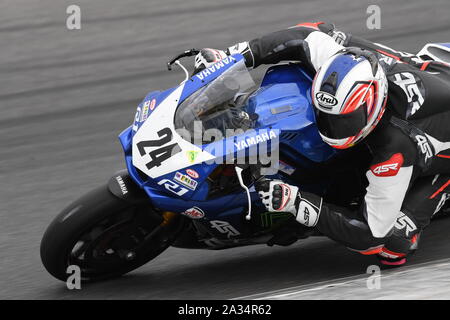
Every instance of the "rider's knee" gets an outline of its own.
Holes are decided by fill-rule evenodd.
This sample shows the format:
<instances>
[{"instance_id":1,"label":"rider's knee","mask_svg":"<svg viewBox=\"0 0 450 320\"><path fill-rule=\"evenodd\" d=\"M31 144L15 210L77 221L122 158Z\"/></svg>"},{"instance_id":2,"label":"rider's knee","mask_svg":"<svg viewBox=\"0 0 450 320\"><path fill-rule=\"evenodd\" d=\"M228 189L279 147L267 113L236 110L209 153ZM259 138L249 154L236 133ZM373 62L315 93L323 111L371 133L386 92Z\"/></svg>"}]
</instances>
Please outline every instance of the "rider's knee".
<instances>
[{"instance_id":1,"label":"rider's knee","mask_svg":"<svg viewBox=\"0 0 450 320\"><path fill-rule=\"evenodd\" d=\"M414 252L417 249L421 231L421 229L418 224L412 216L408 214L401 213L396 222L394 226L393 232L390 237L386 239L384 246L379 254L384 257L394 259L404 257L409 254Z\"/></svg>"}]
</instances>

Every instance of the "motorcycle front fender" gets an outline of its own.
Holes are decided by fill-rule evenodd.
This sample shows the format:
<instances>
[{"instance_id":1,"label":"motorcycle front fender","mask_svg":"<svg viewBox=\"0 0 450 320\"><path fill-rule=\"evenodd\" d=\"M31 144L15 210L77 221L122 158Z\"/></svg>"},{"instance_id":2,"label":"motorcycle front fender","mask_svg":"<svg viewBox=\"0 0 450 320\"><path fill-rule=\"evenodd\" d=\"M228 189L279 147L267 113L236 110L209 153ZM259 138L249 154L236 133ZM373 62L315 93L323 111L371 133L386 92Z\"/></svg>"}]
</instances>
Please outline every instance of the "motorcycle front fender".
<instances>
[{"instance_id":1,"label":"motorcycle front fender","mask_svg":"<svg viewBox=\"0 0 450 320\"><path fill-rule=\"evenodd\" d=\"M125 169L117 172L109 179L108 184L108 188L111 193L115 196L129 203L136 204L146 202L150 202L149 198L145 191L138 186L132 179L128 173L129 172Z\"/></svg>"}]
</instances>

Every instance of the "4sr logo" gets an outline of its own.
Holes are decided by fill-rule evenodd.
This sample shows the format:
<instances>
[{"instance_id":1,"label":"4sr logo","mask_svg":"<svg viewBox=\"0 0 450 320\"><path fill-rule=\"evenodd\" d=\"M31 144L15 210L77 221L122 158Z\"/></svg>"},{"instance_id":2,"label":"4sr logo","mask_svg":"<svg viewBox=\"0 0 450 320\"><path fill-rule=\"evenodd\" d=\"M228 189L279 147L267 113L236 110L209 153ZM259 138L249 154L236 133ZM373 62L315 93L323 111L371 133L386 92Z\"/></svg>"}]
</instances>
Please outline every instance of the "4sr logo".
<instances>
[{"instance_id":1,"label":"4sr logo","mask_svg":"<svg viewBox=\"0 0 450 320\"><path fill-rule=\"evenodd\" d=\"M398 172L403 164L404 160L402 153L398 153L393 155L390 159L384 162L371 166L371 170L374 175L381 177L395 176Z\"/></svg>"},{"instance_id":2,"label":"4sr logo","mask_svg":"<svg viewBox=\"0 0 450 320\"><path fill-rule=\"evenodd\" d=\"M228 222L224 221L216 220L212 220L214 221L210 221L211 227L216 229L217 230L221 233L226 234L229 239L230 237L240 235L240 232L237 230L231 225Z\"/></svg>"},{"instance_id":3,"label":"4sr logo","mask_svg":"<svg viewBox=\"0 0 450 320\"><path fill-rule=\"evenodd\" d=\"M412 220L412 219L407 216L403 213L401 212L395 223L395 228L399 230L403 230L404 229L406 238L407 237L409 237L409 235L413 232L417 230L417 226L415 224Z\"/></svg>"},{"instance_id":4,"label":"4sr logo","mask_svg":"<svg viewBox=\"0 0 450 320\"><path fill-rule=\"evenodd\" d=\"M423 86L422 81L417 77L415 77L412 73L406 72L398 73L394 75L393 82L401 88L404 92L407 98L409 106L408 117L414 115L422 106L425 100L424 101L425 90Z\"/></svg>"},{"instance_id":5,"label":"4sr logo","mask_svg":"<svg viewBox=\"0 0 450 320\"><path fill-rule=\"evenodd\" d=\"M433 152L427 139L427 138L421 135L416 135L415 138L420 149L423 154L424 154L425 158L425 162L429 161L427 160L433 157Z\"/></svg>"},{"instance_id":6,"label":"4sr logo","mask_svg":"<svg viewBox=\"0 0 450 320\"><path fill-rule=\"evenodd\" d=\"M379 175L385 173L389 172L390 171L395 172L393 171L398 171L398 163L393 163L395 164L389 164L381 165L377 167L374 169L373 170L374 173Z\"/></svg>"}]
</instances>

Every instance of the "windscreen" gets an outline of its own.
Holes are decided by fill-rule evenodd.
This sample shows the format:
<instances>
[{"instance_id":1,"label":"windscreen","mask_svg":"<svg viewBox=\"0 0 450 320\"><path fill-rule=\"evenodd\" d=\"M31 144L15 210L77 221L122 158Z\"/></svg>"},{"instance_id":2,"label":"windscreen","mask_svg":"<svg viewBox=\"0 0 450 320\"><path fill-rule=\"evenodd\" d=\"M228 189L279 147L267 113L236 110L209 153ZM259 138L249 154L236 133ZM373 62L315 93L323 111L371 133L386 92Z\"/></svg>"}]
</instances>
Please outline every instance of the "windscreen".
<instances>
[{"instance_id":1,"label":"windscreen","mask_svg":"<svg viewBox=\"0 0 450 320\"><path fill-rule=\"evenodd\" d=\"M207 135L208 130L218 130L224 137L232 131L227 129L241 129L246 130L252 128L253 122L245 107L249 96L254 90L256 86L250 74L247 69L243 60L234 64L234 65L211 82L194 93L183 102L178 108L175 115L175 129L187 140L196 144L200 143L203 144L212 142L209 138L205 139Z\"/></svg>"}]
</instances>

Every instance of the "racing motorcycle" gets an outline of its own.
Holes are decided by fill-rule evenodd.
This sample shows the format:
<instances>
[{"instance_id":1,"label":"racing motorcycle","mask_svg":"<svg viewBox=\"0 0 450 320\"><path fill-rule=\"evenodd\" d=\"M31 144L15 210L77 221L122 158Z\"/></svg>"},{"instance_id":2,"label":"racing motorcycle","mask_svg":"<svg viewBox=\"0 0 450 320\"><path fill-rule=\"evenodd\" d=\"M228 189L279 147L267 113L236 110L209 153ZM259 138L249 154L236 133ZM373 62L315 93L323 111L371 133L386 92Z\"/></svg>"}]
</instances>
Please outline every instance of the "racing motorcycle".
<instances>
[{"instance_id":1,"label":"racing motorcycle","mask_svg":"<svg viewBox=\"0 0 450 320\"><path fill-rule=\"evenodd\" d=\"M255 184L265 177L278 178L301 185L302 189L319 194L329 201L348 207L357 206L362 198L367 184L364 173L369 160L362 144L344 152L339 152L325 144L318 135L311 98L312 77L300 63L281 64L268 68L258 86L246 67L243 56L238 54L229 56L191 77L179 59L196 55L199 51L191 48L168 62L169 71L175 64L184 70L186 77L181 84L165 91L155 91L148 94L138 106L133 124L122 132L119 137L125 156L126 169L114 174L106 184L91 191L69 205L51 222L42 239L40 251L42 261L48 272L58 279L66 282L68 266L79 266L83 281L96 281L119 276L139 267L156 257L170 246L191 249L223 249L254 244L289 245L300 239L316 235L309 229L297 223L290 213L267 213L255 189ZM421 53L435 60L439 60L438 49L449 55L450 45L428 46Z\"/></svg>"}]
</instances>

